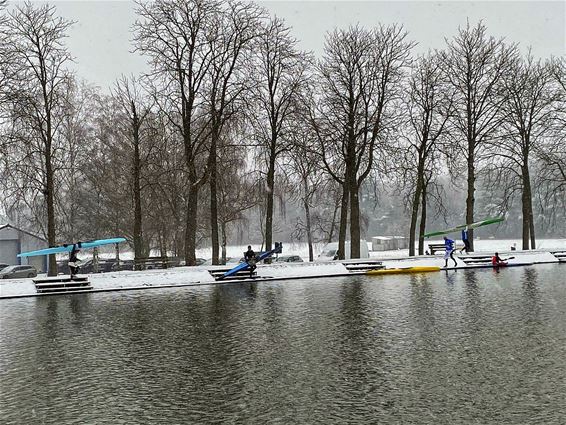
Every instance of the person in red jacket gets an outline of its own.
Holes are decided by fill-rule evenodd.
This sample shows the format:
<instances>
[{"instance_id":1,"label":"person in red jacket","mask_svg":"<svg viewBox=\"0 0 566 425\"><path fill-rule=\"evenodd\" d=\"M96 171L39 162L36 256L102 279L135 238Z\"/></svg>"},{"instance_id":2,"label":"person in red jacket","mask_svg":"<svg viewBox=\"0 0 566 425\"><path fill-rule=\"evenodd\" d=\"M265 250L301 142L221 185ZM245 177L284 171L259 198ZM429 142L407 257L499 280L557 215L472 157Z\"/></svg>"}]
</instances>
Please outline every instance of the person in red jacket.
<instances>
[{"instance_id":1,"label":"person in red jacket","mask_svg":"<svg viewBox=\"0 0 566 425\"><path fill-rule=\"evenodd\" d=\"M494 256L492 258L492 265L496 267L501 266L507 266L507 262L504 261L500 258L498 253L496 252Z\"/></svg>"}]
</instances>

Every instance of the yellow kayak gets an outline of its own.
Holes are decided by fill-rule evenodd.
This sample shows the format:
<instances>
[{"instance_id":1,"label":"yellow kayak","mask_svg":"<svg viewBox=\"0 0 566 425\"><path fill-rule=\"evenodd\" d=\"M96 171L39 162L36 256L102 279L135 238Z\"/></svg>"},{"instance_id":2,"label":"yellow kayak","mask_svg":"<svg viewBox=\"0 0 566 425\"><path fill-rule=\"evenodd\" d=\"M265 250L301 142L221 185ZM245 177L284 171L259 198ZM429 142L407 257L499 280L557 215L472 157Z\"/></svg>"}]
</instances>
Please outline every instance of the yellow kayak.
<instances>
[{"instance_id":1,"label":"yellow kayak","mask_svg":"<svg viewBox=\"0 0 566 425\"><path fill-rule=\"evenodd\" d=\"M368 275L375 275L396 274L415 273L440 271L441 269L440 267L432 266L421 266L417 267L413 267L397 268L386 269L370 270L365 273Z\"/></svg>"}]
</instances>

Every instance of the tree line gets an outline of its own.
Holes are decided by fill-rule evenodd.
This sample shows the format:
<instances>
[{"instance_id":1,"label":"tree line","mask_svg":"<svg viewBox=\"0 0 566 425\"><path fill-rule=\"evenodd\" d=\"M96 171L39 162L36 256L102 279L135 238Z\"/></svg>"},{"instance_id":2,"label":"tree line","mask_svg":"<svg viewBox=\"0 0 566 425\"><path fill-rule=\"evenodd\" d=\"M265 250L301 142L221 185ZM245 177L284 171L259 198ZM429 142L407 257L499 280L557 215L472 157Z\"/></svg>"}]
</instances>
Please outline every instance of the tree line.
<instances>
[{"instance_id":1,"label":"tree line","mask_svg":"<svg viewBox=\"0 0 566 425\"><path fill-rule=\"evenodd\" d=\"M117 79L108 94L78 78L68 68L73 59L64 42L72 22L58 16L53 5L27 3L10 7L0 1L0 169L4 208L10 217L44 234L49 244L112 235L127 235L137 259L147 257L153 248L165 255L182 255L188 265L195 264L197 247L211 244L213 265L225 261L228 238L244 226L260 228L264 249L271 249L277 228L276 206L288 201L299 208L294 236L308 242L311 261L314 241L339 239L339 257L344 258L345 242L363 239L365 201L381 183L406 201L410 255L423 254L426 223L455 206L446 205L446 180L467 192L464 222L476 221L478 189L489 202L489 211L500 215L521 204L523 249L536 247L535 210L550 220L564 218L566 181L566 62L563 57L539 59L512 42L490 36L484 23L466 25L442 48L415 56L415 43L401 25L352 26L327 32L322 57L300 50L290 27L257 4L233 0L161 0L136 3L137 20L132 28L132 49L147 58L149 71ZM360 257L359 243L351 243L352 258ZM50 257L50 272L56 271L55 257Z\"/></svg>"}]
</instances>

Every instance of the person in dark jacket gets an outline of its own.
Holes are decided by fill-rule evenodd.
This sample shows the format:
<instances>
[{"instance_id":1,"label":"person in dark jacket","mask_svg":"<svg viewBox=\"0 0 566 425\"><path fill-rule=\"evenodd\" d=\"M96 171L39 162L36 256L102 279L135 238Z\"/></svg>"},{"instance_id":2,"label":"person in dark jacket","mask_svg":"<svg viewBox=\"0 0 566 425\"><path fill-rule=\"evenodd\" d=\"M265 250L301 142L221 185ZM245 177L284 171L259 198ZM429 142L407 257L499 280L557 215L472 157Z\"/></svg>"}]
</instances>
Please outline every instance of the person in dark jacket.
<instances>
[{"instance_id":1,"label":"person in dark jacket","mask_svg":"<svg viewBox=\"0 0 566 425\"><path fill-rule=\"evenodd\" d=\"M248 246L248 250L244 253L244 258L245 262L249 265L250 271L250 277L253 277L253 274L256 268L257 268L256 263L257 260L256 255L251 246Z\"/></svg>"},{"instance_id":2,"label":"person in dark jacket","mask_svg":"<svg viewBox=\"0 0 566 425\"><path fill-rule=\"evenodd\" d=\"M80 260L78 259L77 255L80 251L77 245L73 245L73 247L69 255L69 260L68 265L70 270L71 278L78 274L80 268L78 264Z\"/></svg>"},{"instance_id":3,"label":"person in dark jacket","mask_svg":"<svg viewBox=\"0 0 566 425\"><path fill-rule=\"evenodd\" d=\"M466 254L469 254L470 250L470 244L468 236L468 229L466 226L461 232L461 236L464 246L460 251L461 254L464 251L466 251Z\"/></svg>"}]
</instances>

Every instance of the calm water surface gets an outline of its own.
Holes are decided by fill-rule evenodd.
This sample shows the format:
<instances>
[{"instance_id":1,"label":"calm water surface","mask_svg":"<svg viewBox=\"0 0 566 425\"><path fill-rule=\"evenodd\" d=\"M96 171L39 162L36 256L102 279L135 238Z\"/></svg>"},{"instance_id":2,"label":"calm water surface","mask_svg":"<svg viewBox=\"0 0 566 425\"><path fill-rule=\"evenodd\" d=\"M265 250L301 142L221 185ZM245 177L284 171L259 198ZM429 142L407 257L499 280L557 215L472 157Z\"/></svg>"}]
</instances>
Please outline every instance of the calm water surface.
<instances>
[{"instance_id":1,"label":"calm water surface","mask_svg":"<svg viewBox=\"0 0 566 425\"><path fill-rule=\"evenodd\" d=\"M408 276L358 277L185 288L0 300L0 421L4 424L373 424L566 424L566 265L543 265L534 267L493 270L447 272Z\"/></svg>"}]
</instances>

